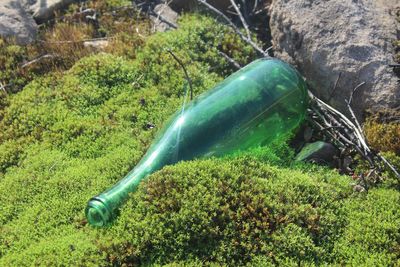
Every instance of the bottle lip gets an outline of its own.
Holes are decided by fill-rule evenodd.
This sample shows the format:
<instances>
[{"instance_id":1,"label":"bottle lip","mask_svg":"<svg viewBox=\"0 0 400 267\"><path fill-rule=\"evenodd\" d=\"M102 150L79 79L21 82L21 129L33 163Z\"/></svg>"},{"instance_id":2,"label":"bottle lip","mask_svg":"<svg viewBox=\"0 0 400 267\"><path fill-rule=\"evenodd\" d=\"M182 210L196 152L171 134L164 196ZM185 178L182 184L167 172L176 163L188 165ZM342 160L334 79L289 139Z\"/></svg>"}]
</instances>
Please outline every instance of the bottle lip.
<instances>
[{"instance_id":1,"label":"bottle lip","mask_svg":"<svg viewBox=\"0 0 400 267\"><path fill-rule=\"evenodd\" d=\"M90 225L94 226L99 227L105 226L107 224L111 221L112 215L110 210L104 202L100 199L96 197L94 197L89 201L85 210L86 217Z\"/></svg>"}]
</instances>

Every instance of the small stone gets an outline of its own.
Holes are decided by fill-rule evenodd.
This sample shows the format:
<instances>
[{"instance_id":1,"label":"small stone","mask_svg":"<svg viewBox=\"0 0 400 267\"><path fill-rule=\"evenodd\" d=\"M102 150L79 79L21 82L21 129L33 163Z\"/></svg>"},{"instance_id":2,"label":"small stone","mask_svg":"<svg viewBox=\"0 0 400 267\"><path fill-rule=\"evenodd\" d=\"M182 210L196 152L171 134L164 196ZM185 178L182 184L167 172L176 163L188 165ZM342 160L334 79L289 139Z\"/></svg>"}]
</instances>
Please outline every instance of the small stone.
<instances>
[{"instance_id":1,"label":"small stone","mask_svg":"<svg viewBox=\"0 0 400 267\"><path fill-rule=\"evenodd\" d=\"M356 185L353 187L353 191L357 192L361 192L359 193L364 192L367 190L362 186L357 184L358 185Z\"/></svg>"},{"instance_id":2,"label":"small stone","mask_svg":"<svg viewBox=\"0 0 400 267\"><path fill-rule=\"evenodd\" d=\"M147 123L146 126L147 129L151 129L155 128L155 125L152 123Z\"/></svg>"},{"instance_id":3,"label":"small stone","mask_svg":"<svg viewBox=\"0 0 400 267\"><path fill-rule=\"evenodd\" d=\"M174 28L173 25L177 25L176 24L178 17L178 13L173 10L166 4L159 4L155 6L154 11L155 14L150 17L153 22L155 31L160 32L164 32L166 31Z\"/></svg>"},{"instance_id":4,"label":"small stone","mask_svg":"<svg viewBox=\"0 0 400 267\"><path fill-rule=\"evenodd\" d=\"M310 143L306 144L302 149L297 155L295 159L297 161L311 162L316 163L322 165L327 165L333 167L336 165L336 159L338 155L339 151L336 147L329 143L324 142L320 141L316 141L318 142Z\"/></svg>"},{"instance_id":5,"label":"small stone","mask_svg":"<svg viewBox=\"0 0 400 267\"><path fill-rule=\"evenodd\" d=\"M83 44L85 47L94 49L95 50L103 50L108 46L109 42L108 40L94 40L90 41L85 41Z\"/></svg>"}]
</instances>

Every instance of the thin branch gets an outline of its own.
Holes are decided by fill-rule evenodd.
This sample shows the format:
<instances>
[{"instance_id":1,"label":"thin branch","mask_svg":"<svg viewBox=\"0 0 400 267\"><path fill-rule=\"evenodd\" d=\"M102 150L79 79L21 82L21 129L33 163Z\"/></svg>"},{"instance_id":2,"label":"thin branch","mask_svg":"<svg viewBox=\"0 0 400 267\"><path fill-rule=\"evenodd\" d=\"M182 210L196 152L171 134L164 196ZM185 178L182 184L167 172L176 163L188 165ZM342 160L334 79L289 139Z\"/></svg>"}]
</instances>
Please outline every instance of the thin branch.
<instances>
[{"instance_id":1,"label":"thin branch","mask_svg":"<svg viewBox=\"0 0 400 267\"><path fill-rule=\"evenodd\" d=\"M0 80L0 89L5 92L6 95L8 95L8 93L6 89L7 85L4 85Z\"/></svg>"},{"instance_id":2,"label":"thin branch","mask_svg":"<svg viewBox=\"0 0 400 267\"><path fill-rule=\"evenodd\" d=\"M205 6L212 11L217 15L224 19L240 38L244 41L250 45L259 53L265 57L269 57L269 55L262 50L259 46L250 39L245 36L236 26L227 16L213 6L206 2L206 0L198 0L196 1Z\"/></svg>"},{"instance_id":3,"label":"thin branch","mask_svg":"<svg viewBox=\"0 0 400 267\"><path fill-rule=\"evenodd\" d=\"M269 46L266 50L265 48L265 52L268 56L269 55L269 51L273 49L273 46Z\"/></svg>"},{"instance_id":4,"label":"thin branch","mask_svg":"<svg viewBox=\"0 0 400 267\"><path fill-rule=\"evenodd\" d=\"M184 72L186 80L188 81L190 89L190 98L192 101L193 97L193 90L192 81L184 65L178 57L169 49L165 50L175 59L182 68Z\"/></svg>"},{"instance_id":5,"label":"thin branch","mask_svg":"<svg viewBox=\"0 0 400 267\"><path fill-rule=\"evenodd\" d=\"M264 10L263 8L260 9L255 11L254 14L255 15L257 15L265 11Z\"/></svg>"},{"instance_id":6,"label":"thin branch","mask_svg":"<svg viewBox=\"0 0 400 267\"><path fill-rule=\"evenodd\" d=\"M339 80L340 80L342 73L343 72L339 72L339 74L337 78L333 88L327 100L328 103L332 98L337 88Z\"/></svg>"},{"instance_id":7,"label":"thin branch","mask_svg":"<svg viewBox=\"0 0 400 267\"><path fill-rule=\"evenodd\" d=\"M321 125L321 124L314 120L310 120L310 121L313 125L318 127L320 131L324 131L326 133L331 137L334 142L335 143L342 147L346 147L345 143L344 143L335 136L335 134L330 131L329 132L330 127L327 128Z\"/></svg>"},{"instance_id":8,"label":"thin branch","mask_svg":"<svg viewBox=\"0 0 400 267\"><path fill-rule=\"evenodd\" d=\"M249 38L250 40L251 36L248 25L241 12L240 9L236 3L235 0L230 0L231 3L238 15L241 21L243 26L245 29L247 36L248 40Z\"/></svg>"},{"instance_id":9,"label":"thin branch","mask_svg":"<svg viewBox=\"0 0 400 267\"><path fill-rule=\"evenodd\" d=\"M218 54L225 58L227 61L237 69L240 69L241 68L240 64L223 52L219 50L217 50Z\"/></svg>"},{"instance_id":10,"label":"thin branch","mask_svg":"<svg viewBox=\"0 0 400 267\"><path fill-rule=\"evenodd\" d=\"M355 123L360 133L364 140L365 140L365 136L364 136L362 128L356 117L354 112L352 108L351 107L351 103L353 99L353 94L354 96L355 91L363 85L366 83L364 82L362 82L354 88L352 92L348 101L346 99L345 102L347 103L347 107L349 111L351 116Z\"/></svg>"},{"instance_id":11,"label":"thin branch","mask_svg":"<svg viewBox=\"0 0 400 267\"><path fill-rule=\"evenodd\" d=\"M104 40L108 40L114 37L98 37L100 38L84 39L78 40L74 40L56 41L52 41L38 40L39 42L53 44L73 43L80 43L93 41Z\"/></svg>"},{"instance_id":12,"label":"thin branch","mask_svg":"<svg viewBox=\"0 0 400 267\"><path fill-rule=\"evenodd\" d=\"M365 139L365 135L364 137L363 131L360 124L357 119L353 110L350 105L347 101L348 100L345 100L347 104L348 109L352 118L355 123L356 127L357 127L358 131L363 139L364 141Z\"/></svg>"},{"instance_id":13,"label":"thin branch","mask_svg":"<svg viewBox=\"0 0 400 267\"><path fill-rule=\"evenodd\" d=\"M367 155L367 159L369 157L368 155L372 153L366 144L364 138L359 133L357 128L346 116L316 97L309 91L310 97L314 101L317 106L313 106L313 111L323 120L325 125L328 127L332 125L326 120L330 120L336 125L343 125L345 126L344 130L344 134L349 137L346 137L338 131L334 132L344 141L351 147L352 146L358 150L363 149ZM319 111L320 110L324 113L320 113Z\"/></svg>"},{"instance_id":14,"label":"thin branch","mask_svg":"<svg viewBox=\"0 0 400 267\"><path fill-rule=\"evenodd\" d=\"M250 15L249 9L252 9L249 6L250 4L248 0L239 0L237 1L241 2L238 6L241 8L243 17L246 22L250 22L249 17L249 13Z\"/></svg>"},{"instance_id":15,"label":"thin branch","mask_svg":"<svg viewBox=\"0 0 400 267\"><path fill-rule=\"evenodd\" d=\"M384 163L395 175L399 180L400 178L400 174L396 169L386 158L379 154L378 155L378 156Z\"/></svg>"},{"instance_id":16,"label":"thin branch","mask_svg":"<svg viewBox=\"0 0 400 267\"><path fill-rule=\"evenodd\" d=\"M254 14L258 6L258 0L256 0L254 1L254 5L252 11Z\"/></svg>"},{"instance_id":17,"label":"thin branch","mask_svg":"<svg viewBox=\"0 0 400 267\"><path fill-rule=\"evenodd\" d=\"M57 55L47 54L40 56L22 65L21 64L21 68L25 68L37 62L47 58L52 58L57 57Z\"/></svg>"},{"instance_id":18,"label":"thin branch","mask_svg":"<svg viewBox=\"0 0 400 267\"><path fill-rule=\"evenodd\" d=\"M354 88L351 94L349 99L349 103L348 104L350 105L352 101L354 93L362 86L366 83L364 82L361 83Z\"/></svg>"},{"instance_id":19,"label":"thin branch","mask_svg":"<svg viewBox=\"0 0 400 267\"><path fill-rule=\"evenodd\" d=\"M349 109L357 126L352 122L343 114L316 97L309 91L310 98L312 99L310 122L315 126L326 134L336 143L343 147L353 149L368 162L371 168L380 172L381 170L380 165L376 165L377 161L385 166L394 173L396 177L400 179L400 174L390 162L382 156L373 152L367 144L361 127L356 118L350 106L353 93L364 84L362 83L354 89L349 101L346 101Z\"/></svg>"},{"instance_id":20,"label":"thin branch","mask_svg":"<svg viewBox=\"0 0 400 267\"><path fill-rule=\"evenodd\" d=\"M228 9L227 11L226 9L226 12L233 15L238 16L238 13L232 11Z\"/></svg>"},{"instance_id":21,"label":"thin branch","mask_svg":"<svg viewBox=\"0 0 400 267\"><path fill-rule=\"evenodd\" d=\"M371 151L367 145L362 135L359 131L357 127L343 114L332 107L325 103L321 100L311 94L311 91L310 93L313 99L322 106L324 107L331 112L337 115L341 120L343 122L352 130L353 130L356 136L360 142L361 146L364 147L367 152L369 152Z\"/></svg>"}]
</instances>

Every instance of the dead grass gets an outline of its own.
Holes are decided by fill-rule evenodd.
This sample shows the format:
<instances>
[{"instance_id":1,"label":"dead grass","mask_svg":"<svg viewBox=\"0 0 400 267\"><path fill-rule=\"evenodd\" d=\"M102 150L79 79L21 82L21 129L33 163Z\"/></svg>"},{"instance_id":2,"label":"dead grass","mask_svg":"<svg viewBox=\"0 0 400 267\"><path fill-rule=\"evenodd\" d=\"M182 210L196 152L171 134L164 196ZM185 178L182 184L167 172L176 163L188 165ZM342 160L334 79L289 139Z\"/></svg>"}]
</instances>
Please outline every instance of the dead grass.
<instances>
[{"instance_id":1,"label":"dead grass","mask_svg":"<svg viewBox=\"0 0 400 267\"><path fill-rule=\"evenodd\" d=\"M81 5L73 4L62 14L57 14L54 19L45 24L41 25L38 40L34 43L27 46L17 46L14 39L0 39L0 84L6 85L10 93L19 91L31 80L37 76L50 72L59 72L68 69L78 60L93 53L105 52L134 59L137 48L143 45L145 39L150 33L150 24L139 12L131 7L119 6L126 0L90 0ZM108 45L98 48L84 45L84 41L90 40L101 38L108 40ZM88 13L81 10L89 10ZM96 19L87 18L91 16Z\"/></svg>"},{"instance_id":2,"label":"dead grass","mask_svg":"<svg viewBox=\"0 0 400 267\"><path fill-rule=\"evenodd\" d=\"M387 122L382 121L382 119L377 116L369 117L364 125L364 130L368 141L372 148L378 151L387 152L393 152L400 156L400 124L398 120Z\"/></svg>"}]
</instances>

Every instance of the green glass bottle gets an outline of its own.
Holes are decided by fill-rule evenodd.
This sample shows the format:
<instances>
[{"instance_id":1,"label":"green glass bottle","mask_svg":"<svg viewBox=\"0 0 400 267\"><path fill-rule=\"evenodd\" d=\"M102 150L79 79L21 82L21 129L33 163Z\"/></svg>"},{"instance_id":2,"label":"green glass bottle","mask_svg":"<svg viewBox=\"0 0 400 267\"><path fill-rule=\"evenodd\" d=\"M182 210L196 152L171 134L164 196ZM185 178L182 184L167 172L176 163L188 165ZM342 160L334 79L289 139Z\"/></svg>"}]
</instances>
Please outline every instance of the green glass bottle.
<instances>
[{"instance_id":1,"label":"green glass bottle","mask_svg":"<svg viewBox=\"0 0 400 267\"><path fill-rule=\"evenodd\" d=\"M296 70L281 60L265 58L256 60L227 78L215 87L201 95L188 104L186 108L179 111L174 115L160 133L147 152L135 168L113 187L90 200L86 209L86 215L90 224L96 226L102 226L107 224L115 218L119 208L127 198L129 193L135 191L138 185L145 177L167 165L173 164L182 160L188 160L200 157L220 156L246 149L267 144L276 138L291 131L299 125L305 116L308 102L305 82Z\"/></svg>"}]
</instances>

